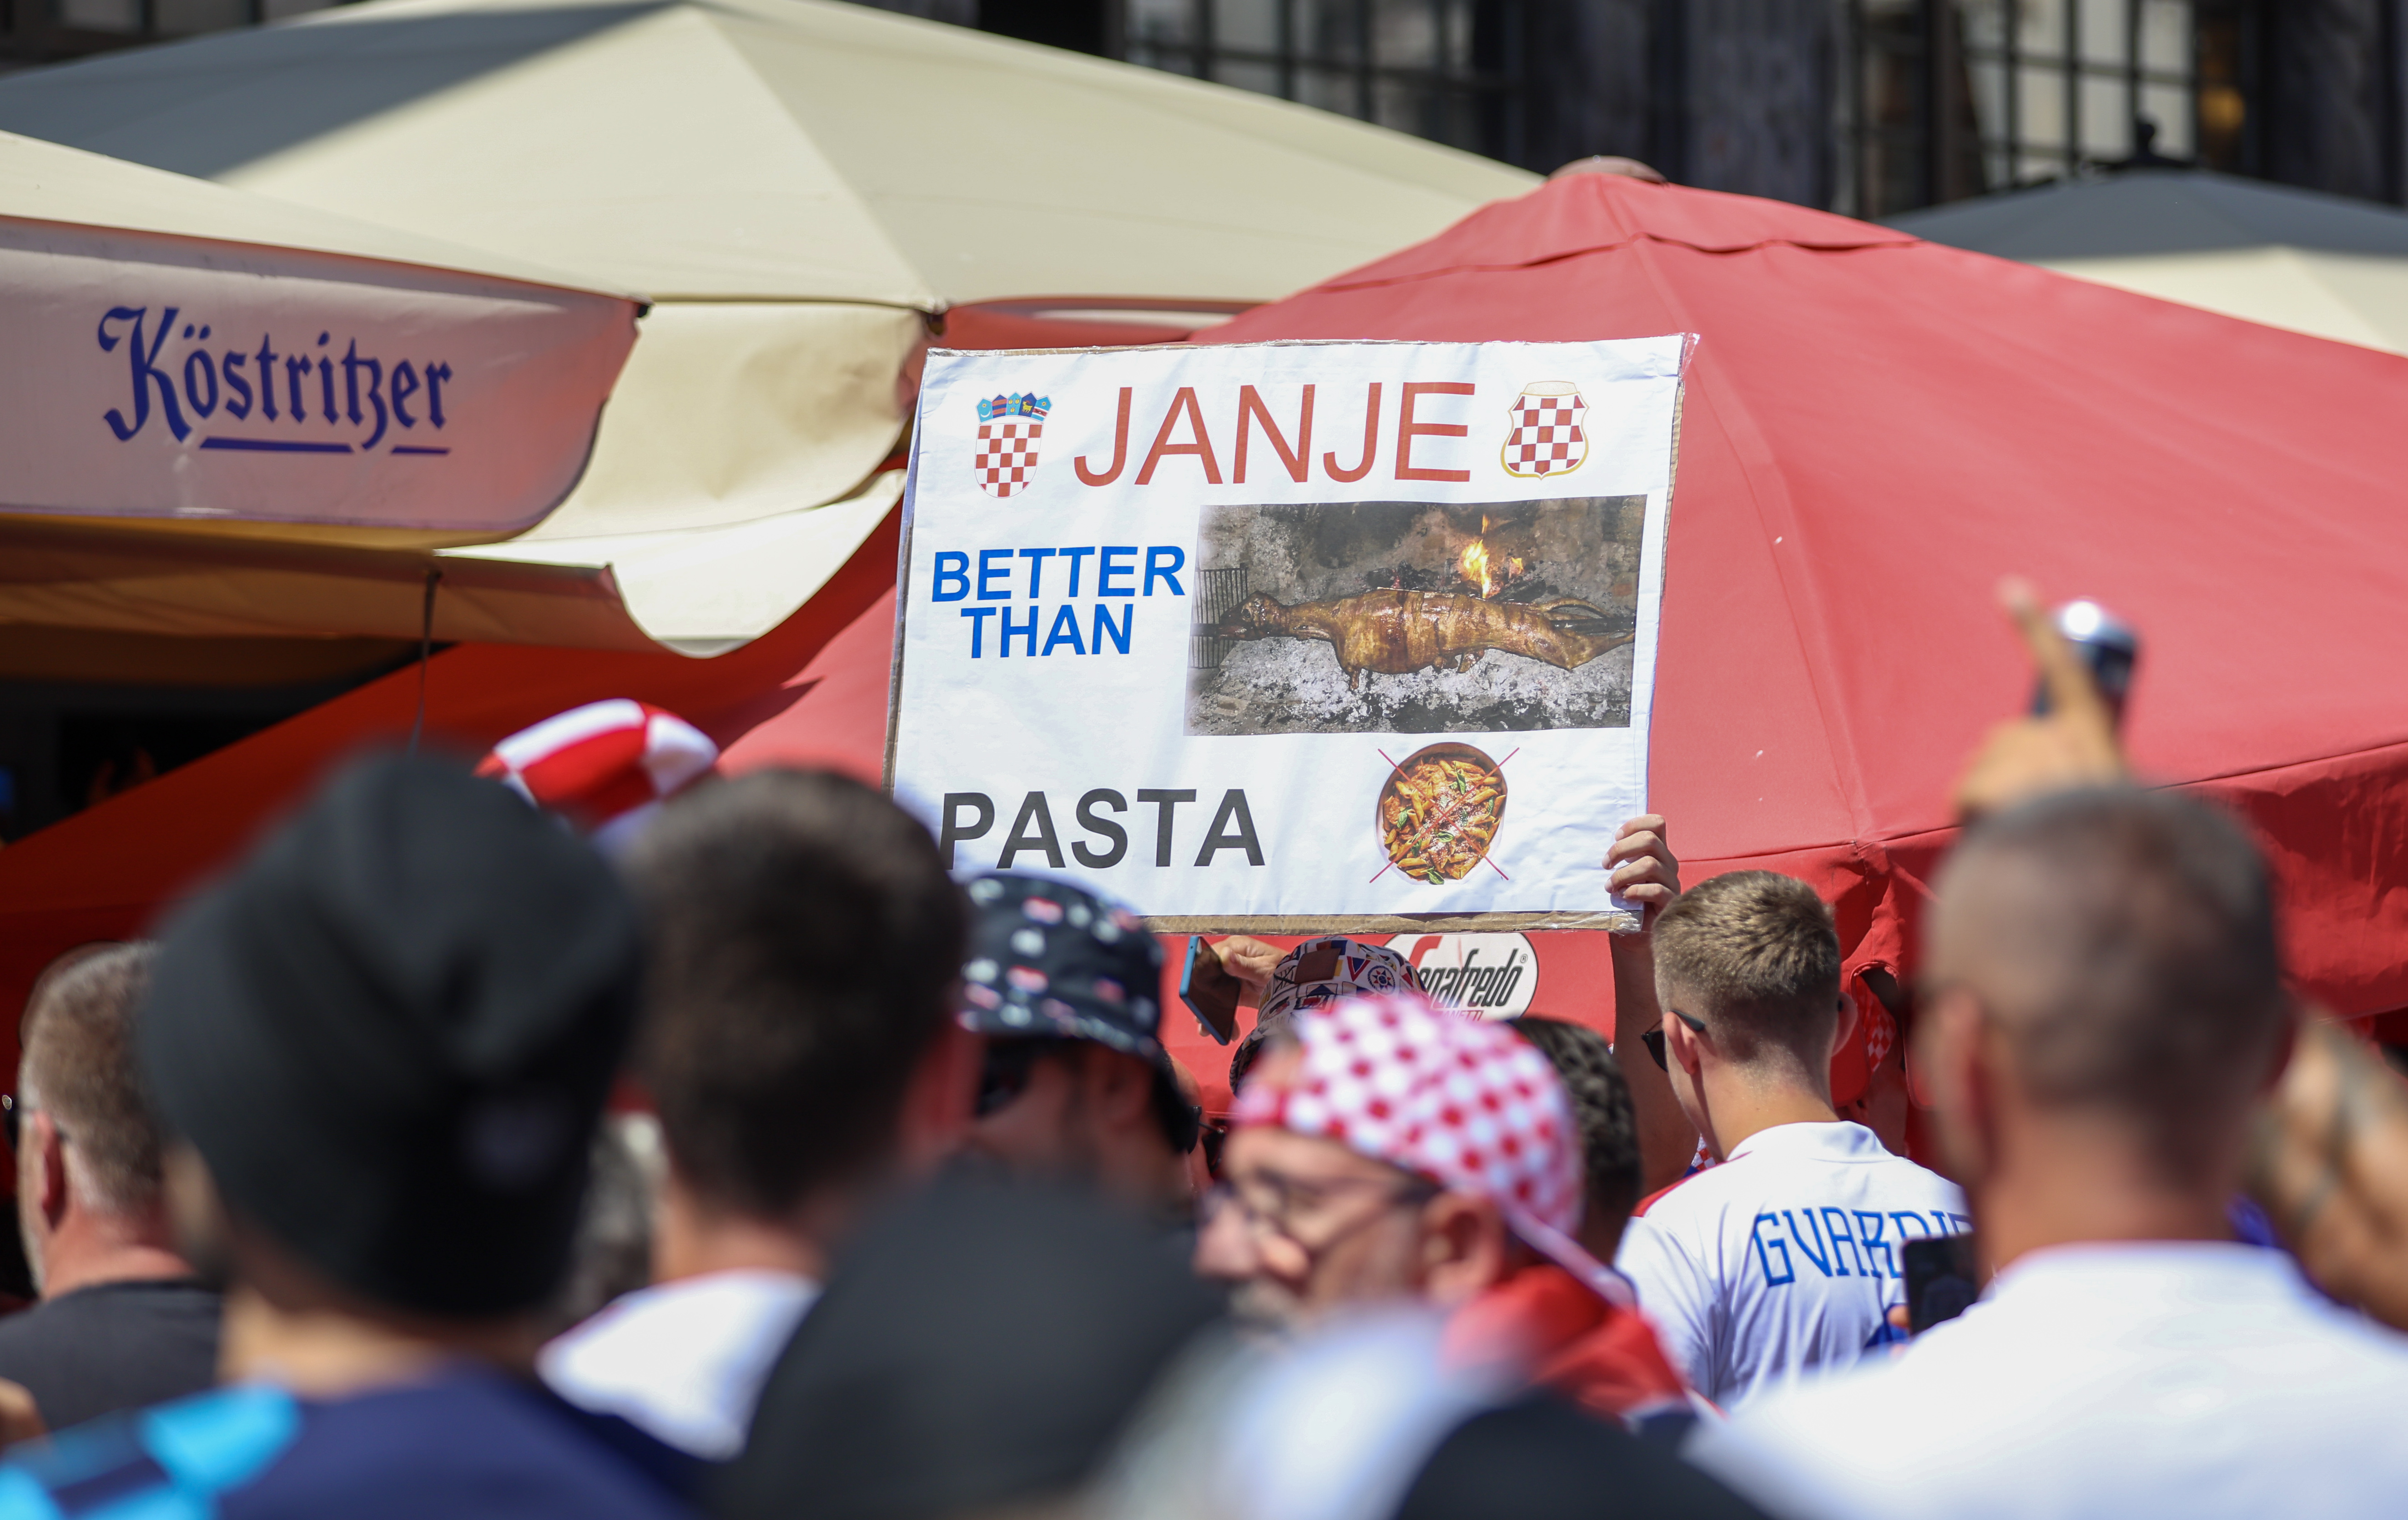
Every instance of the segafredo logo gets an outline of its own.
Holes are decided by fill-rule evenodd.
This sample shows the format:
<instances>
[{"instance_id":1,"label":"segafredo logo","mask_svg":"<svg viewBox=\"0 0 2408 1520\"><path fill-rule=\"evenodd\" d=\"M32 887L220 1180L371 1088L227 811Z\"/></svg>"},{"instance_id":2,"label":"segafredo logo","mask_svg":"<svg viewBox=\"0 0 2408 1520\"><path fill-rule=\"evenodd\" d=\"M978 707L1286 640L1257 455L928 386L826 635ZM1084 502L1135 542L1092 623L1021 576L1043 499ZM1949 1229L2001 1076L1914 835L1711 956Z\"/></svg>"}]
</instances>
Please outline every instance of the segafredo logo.
<instances>
[{"instance_id":1,"label":"segafredo logo","mask_svg":"<svg viewBox=\"0 0 2408 1520\"><path fill-rule=\"evenodd\" d=\"M121 405L107 409L102 419L121 443L156 427L180 443L199 432L201 449L278 453L353 453L383 451L395 455L447 455L451 449L437 439L446 425L452 370L447 361L361 354L356 337L336 347L331 330L280 348L275 334L236 339L178 308L120 307L110 308L96 325L99 350L126 359L131 391Z\"/></svg>"},{"instance_id":2,"label":"segafredo logo","mask_svg":"<svg viewBox=\"0 0 2408 1520\"><path fill-rule=\"evenodd\" d=\"M1531 1007L1540 977L1533 942L1523 934L1408 934L1393 938L1387 945L1413 965L1423 992L1444 1006L1466 1010L1490 1019L1515 1018Z\"/></svg>"}]
</instances>

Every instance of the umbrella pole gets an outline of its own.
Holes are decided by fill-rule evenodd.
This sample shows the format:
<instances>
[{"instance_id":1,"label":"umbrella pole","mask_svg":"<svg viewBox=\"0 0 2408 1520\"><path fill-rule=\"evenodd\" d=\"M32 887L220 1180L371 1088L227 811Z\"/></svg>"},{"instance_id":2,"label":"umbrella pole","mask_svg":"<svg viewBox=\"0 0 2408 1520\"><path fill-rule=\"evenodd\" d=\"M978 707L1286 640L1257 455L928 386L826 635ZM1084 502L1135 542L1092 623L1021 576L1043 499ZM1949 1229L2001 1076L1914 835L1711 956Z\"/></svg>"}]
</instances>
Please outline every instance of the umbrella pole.
<instances>
[{"instance_id":1,"label":"umbrella pole","mask_svg":"<svg viewBox=\"0 0 2408 1520\"><path fill-rule=\"evenodd\" d=\"M418 753L425 711L428 664L431 658L432 629L437 587L441 578L440 569L430 567L426 573L423 607L422 632L416 707L408 750L413 757Z\"/></svg>"}]
</instances>

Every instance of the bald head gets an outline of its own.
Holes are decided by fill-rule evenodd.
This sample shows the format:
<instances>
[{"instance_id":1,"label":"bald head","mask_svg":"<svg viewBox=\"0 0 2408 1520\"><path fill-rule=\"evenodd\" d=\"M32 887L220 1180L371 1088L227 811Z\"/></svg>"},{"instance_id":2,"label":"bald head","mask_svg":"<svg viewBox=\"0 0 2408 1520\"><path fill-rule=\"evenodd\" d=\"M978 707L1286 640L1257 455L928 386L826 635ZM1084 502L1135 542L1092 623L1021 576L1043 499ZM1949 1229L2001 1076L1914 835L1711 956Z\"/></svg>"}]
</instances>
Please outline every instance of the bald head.
<instances>
[{"instance_id":1,"label":"bald head","mask_svg":"<svg viewBox=\"0 0 2408 1520\"><path fill-rule=\"evenodd\" d=\"M2286 1022L2268 876L2256 848L2223 813L2174 794L2116 787L2060 793L1994 816L1970 831L1942 876L1929 966L1935 983L1967 988L2006 1035L2021 1085L2036 1105L2108 1114L2134 1126L2161 1162L2179 1169L2202 1136L2231 1126L2266 1075Z\"/></svg>"}]
</instances>

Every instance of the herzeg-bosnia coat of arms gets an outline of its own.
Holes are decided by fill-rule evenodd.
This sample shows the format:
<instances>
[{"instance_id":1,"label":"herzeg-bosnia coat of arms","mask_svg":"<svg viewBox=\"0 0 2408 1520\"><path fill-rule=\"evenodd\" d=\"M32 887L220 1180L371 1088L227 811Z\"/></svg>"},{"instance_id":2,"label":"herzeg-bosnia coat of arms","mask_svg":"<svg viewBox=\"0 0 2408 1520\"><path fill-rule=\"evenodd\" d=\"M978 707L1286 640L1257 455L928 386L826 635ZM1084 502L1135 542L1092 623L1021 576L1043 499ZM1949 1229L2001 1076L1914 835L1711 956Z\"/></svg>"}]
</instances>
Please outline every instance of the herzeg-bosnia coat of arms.
<instances>
[{"instance_id":1,"label":"herzeg-bosnia coat of arms","mask_svg":"<svg viewBox=\"0 0 2408 1520\"><path fill-rule=\"evenodd\" d=\"M1501 465L1510 475L1527 478L1564 474L1578 469L1587 457L1588 442L1583 423L1586 405L1573 383L1567 381L1542 381L1526 384L1512 405L1513 425L1501 452Z\"/></svg>"},{"instance_id":2,"label":"herzeg-bosnia coat of arms","mask_svg":"<svg viewBox=\"0 0 2408 1520\"><path fill-rule=\"evenodd\" d=\"M1043 423L1051 409L1051 398L1025 394L996 395L978 401L979 424L972 467L982 490L994 496L1006 499L1025 487L1037 467Z\"/></svg>"}]
</instances>

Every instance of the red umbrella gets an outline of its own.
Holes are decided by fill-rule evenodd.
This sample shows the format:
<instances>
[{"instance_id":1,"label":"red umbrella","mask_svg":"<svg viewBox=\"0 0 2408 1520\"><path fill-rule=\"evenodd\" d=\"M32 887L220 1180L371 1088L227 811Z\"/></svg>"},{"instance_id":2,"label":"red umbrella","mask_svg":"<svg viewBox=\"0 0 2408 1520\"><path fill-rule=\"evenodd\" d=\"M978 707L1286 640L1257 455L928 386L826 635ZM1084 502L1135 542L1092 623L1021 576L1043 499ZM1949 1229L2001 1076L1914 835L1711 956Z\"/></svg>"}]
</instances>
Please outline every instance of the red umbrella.
<instances>
[{"instance_id":1,"label":"red umbrella","mask_svg":"<svg viewBox=\"0 0 2408 1520\"><path fill-rule=\"evenodd\" d=\"M2378 1014L2408 1004L2408 514L2401 498L2408 474L2408 360L2174 306L1778 202L1584 175L1484 208L1433 239L1215 328L1202 339L1571 340L1700 334L1682 415L1650 762L1652 793L1692 881L1746 865L1803 875L1838 905L1851 968L1904 968L1918 905L1950 837L1951 780L1986 727L2027 702L2033 675L1993 597L2001 572L2024 572L2053 595L2095 596L2136 624L2145 644L2127 733L2140 772L2222 797L2257 825L2279 872L2289 967L2304 988L2346 1014Z\"/></svg>"}]
</instances>

